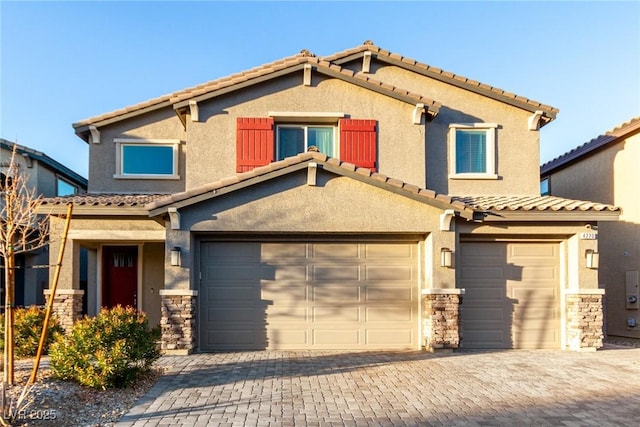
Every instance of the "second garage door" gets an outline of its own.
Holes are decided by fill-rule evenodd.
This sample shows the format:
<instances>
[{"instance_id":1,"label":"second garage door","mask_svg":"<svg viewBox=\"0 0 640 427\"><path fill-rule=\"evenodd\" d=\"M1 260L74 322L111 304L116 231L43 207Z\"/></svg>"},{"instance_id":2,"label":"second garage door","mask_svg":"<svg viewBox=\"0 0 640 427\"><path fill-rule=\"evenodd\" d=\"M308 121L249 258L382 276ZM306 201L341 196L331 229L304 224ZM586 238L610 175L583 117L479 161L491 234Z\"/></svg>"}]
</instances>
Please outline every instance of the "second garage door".
<instances>
[{"instance_id":1,"label":"second garage door","mask_svg":"<svg viewBox=\"0 0 640 427\"><path fill-rule=\"evenodd\" d=\"M463 301L463 334L462 341L464 348L560 348L559 245L555 243L537 242L466 242L461 244L460 271L462 286L466 291Z\"/></svg>"},{"instance_id":2,"label":"second garage door","mask_svg":"<svg viewBox=\"0 0 640 427\"><path fill-rule=\"evenodd\" d=\"M417 242L202 242L201 247L201 271L199 331L200 349L204 351L235 349L414 349L418 346L417 294Z\"/></svg>"}]
</instances>

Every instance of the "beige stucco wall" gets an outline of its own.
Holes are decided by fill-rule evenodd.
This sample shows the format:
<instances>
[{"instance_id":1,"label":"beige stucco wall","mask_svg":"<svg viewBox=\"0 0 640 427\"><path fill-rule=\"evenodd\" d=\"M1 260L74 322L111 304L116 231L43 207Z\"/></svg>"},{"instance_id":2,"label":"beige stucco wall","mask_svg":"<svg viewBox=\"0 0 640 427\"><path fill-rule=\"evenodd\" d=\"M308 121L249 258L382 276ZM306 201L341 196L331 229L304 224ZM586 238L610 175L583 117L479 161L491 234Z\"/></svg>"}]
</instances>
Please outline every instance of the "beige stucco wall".
<instances>
[{"instance_id":1,"label":"beige stucco wall","mask_svg":"<svg viewBox=\"0 0 640 427\"><path fill-rule=\"evenodd\" d=\"M455 232L439 231L441 210L425 204L353 179L324 172L318 172L318 186L308 186L305 170L185 208L180 210L181 230L167 230L167 247L179 246L183 249L182 256L183 268L177 268L166 265L165 289L189 289L189 279L196 283L188 267L197 268L198 239L216 239L216 233L233 232L234 236L259 240L268 236L295 236L301 238L334 234L351 235L355 238L374 235L380 238L391 235L400 236L421 241L421 269L424 288L455 288L454 270L440 267L440 247L453 247L455 240Z\"/></svg>"},{"instance_id":2,"label":"beige stucco wall","mask_svg":"<svg viewBox=\"0 0 640 427\"><path fill-rule=\"evenodd\" d=\"M192 188L236 174L236 118L241 117L267 117L269 112L341 112L349 118L378 120L378 162L379 172L419 186L433 189L440 193L455 194L539 194L538 178L539 132L527 130L527 120L531 113L462 89L439 82L396 67L378 68L372 77L436 100L443 105L435 121L413 125L413 105L355 85L340 79L330 78L313 71L311 87L302 85L303 71L280 77L198 103L199 121L195 122L187 115L186 132L171 106L151 113L101 128L101 144L90 144L90 191L131 192L174 192ZM112 178L116 170L114 138L176 138L184 141L180 149L179 180L125 180ZM448 141L449 123L497 123L496 168L498 179L449 179L449 152Z\"/></svg>"},{"instance_id":3,"label":"beige stucco wall","mask_svg":"<svg viewBox=\"0 0 640 427\"><path fill-rule=\"evenodd\" d=\"M606 288L606 328L609 335L626 336L640 338L640 326L633 328L627 327L627 321L630 317L635 319L636 324L640 323L640 310L626 310L626 289L625 282L626 271L640 271L640 202L635 185L638 181L637 175L640 158L640 134L636 134L609 146L551 175L550 182L551 195L598 201L615 205L623 208L618 222L602 222L598 224L600 256L599 280L602 286Z\"/></svg>"},{"instance_id":4,"label":"beige stucco wall","mask_svg":"<svg viewBox=\"0 0 640 427\"><path fill-rule=\"evenodd\" d=\"M433 122L427 124L426 136L427 180L427 187L441 193L458 195L467 194L482 194L539 195L539 131L528 131L528 119L532 113L463 89L412 72L401 68L372 61L371 74L372 78L389 83L440 102L442 106L438 115ZM499 126L496 133L496 169L499 179L491 180L448 179L449 155L447 140L447 135L450 123L497 123ZM361 66L361 61L351 65L357 69Z\"/></svg>"},{"instance_id":5,"label":"beige stucco wall","mask_svg":"<svg viewBox=\"0 0 640 427\"><path fill-rule=\"evenodd\" d=\"M116 149L115 138L166 139L178 139L184 142L187 138L183 127L178 117L170 106L163 109L99 128L100 132L100 143L89 143L89 192L118 192L129 193L152 192L170 193L184 190L185 166L187 145L181 143L179 153L179 180L115 179L116 170Z\"/></svg>"}]
</instances>

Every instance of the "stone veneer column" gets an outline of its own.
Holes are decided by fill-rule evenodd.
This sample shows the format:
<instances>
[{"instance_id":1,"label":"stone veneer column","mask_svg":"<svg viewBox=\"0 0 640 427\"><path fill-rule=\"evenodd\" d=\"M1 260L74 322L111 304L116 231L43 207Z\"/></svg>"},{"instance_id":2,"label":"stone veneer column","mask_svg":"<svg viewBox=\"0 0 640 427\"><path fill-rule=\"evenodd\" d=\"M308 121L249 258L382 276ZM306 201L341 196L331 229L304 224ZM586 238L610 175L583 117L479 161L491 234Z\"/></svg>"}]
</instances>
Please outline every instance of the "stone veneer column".
<instances>
[{"instance_id":1,"label":"stone veneer column","mask_svg":"<svg viewBox=\"0 0 640 427\"><path fill-rule=\"evenodd\" d=\"M422 292L423 328L424 344L426 350L432 352L451 351L459 348L461 335L461 328L459 311L462 299L461 297L464 293L464 289L424 289Z\"/></svg>"},{"instance_id":2,"label":"stone veneer column","mask_svg":"<svg viewBox=\"0 0 640 427\"><path fill-rule=\"evenodd\" d=\"M66 333L70 332L75 322L81 318L82 314L82 306L84 291L76 289L57 289L53 302L52 313L55 314L60 324ZM43 292L48 304L51 292L49 289L45 289Z\"/></svg>"},{"instance_id":3,"label":"stone veneer column","mask_svg":"<svg viewBox=\"0 0 640 427\"><path fill-rule=\"evenodd\" d=\"M593 351L603 346L603 300L604 290L600 289L594 289L592 290L586 290L570 291L566 293L567 325L566 335L568 349L578 351Z\"/></svg>"},{"instance_id":4,"label":"stone veneer column","mask_svg":"<svg viewBox=\"0 0 640 427\"><path fill-rule=\"evenodd\" d=\"M161 297L161 351L166 354L171 354L184 355L189 354L195 349L196 313L197 290L160 290L159 293Z\"/></svg>"}]
</instances>

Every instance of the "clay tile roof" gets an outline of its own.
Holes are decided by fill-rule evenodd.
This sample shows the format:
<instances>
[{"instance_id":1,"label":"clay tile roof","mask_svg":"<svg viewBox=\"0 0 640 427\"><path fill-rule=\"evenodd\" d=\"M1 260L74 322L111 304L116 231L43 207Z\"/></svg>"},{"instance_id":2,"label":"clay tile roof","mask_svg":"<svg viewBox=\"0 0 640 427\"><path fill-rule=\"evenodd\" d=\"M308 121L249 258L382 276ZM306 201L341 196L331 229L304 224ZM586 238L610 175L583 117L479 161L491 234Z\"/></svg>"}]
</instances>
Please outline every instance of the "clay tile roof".
<instances>
[{"instance_id":1,"label":"clay tile roof","mask_svg":"<svg viewBox=\"0 0 640 427\"><path fill-rule=\"evenodd\" d=\"M108 120L115 119L121 116L148 108L159 108L183 102L192 98L226 88L274 73L291 67L295 67L301 64L314 64L318 69L337 73L347 79L355 80L376 87L382 87L383 83L364 75L359 74L319 57L304 48L300 53L265 64L240 72L165 95L124 108L73 123L75 129ZM400 88L387 88L393 94L408 98L413 102L420 103L430 106L431 113L437 113L440 106L438 102Z\"/></svg>"},{"instance_id":2,"label":"clay tile roof","mask_svg":"<svg viewBox=\"0 0 640 427\"><path fill-rule=\"evenodd\" d=\"M323 59L341 65L342 61L350 60L352 56L367 51L374 53L382 60L387 59L391 60L401 65L404 64L418 70L422 70L427 75L469 90L493 97L508 103L516 103L530 110L541 110L545 112L550 119L554 119L559 111L557 108L543 104L537 101L520 96L486 84L481 83L429 65L380 48L371 41L367 39L362 45L339 52L323 57Z\"/></svg>"},{"instance_id":3,"label":"clay tile roof","mask_svg":"<svg viewBox=\"0 0 640 427\"><path fill-rule=\"evenodd\" d=\"M452 200L461 202L476 209L484 211L538 212L541 211L565 212L578 211L600 211L620 212L620 208L615 206L588 201L574 200L551 196L452 196Z\"/></svg>"},{"instance_id":4,"label":"clay tile roof","mask_svg":"<svg viewBox=\"0 0 640 427\"><path fill-rule=\"evenodd\" d=\"M345 173L355 174L365 180L382 185L389 189L419 200L445 208L454 208L463 212L463 216L471 218L475 209L459 201L454 200L448 196L437 194L431 190L423 189L400 180L377 173L371 173L369 169L358 168L354 164L329 157L325 154L317 152L306 152L245 172L185 192L167 195L149 201L145 207L148 211L165 208L173 204L181 202L188 204L188 199L209 193L213 195L218 191L285 168L304 164L311 161L322 163L330 167L337 168Z\"/></svg>"},{"instance_id":5,"label":"clay tile roof","mask_svg":"<svg viewBox=\"0 0 640 427\"><path fill-rule=\"evenodd\" d=\"M85 193L76 195L50 198L43 199L43 205L55 206L56 205L65 205L72 203L76 206L81 206L90 207L94 206L99 207L142 207L151 202L168 196L165 194L119 194Z\"/></svg>"},{"instance_id":6,"label":"clay tile roof","mask_svg":"<svg viewBox=\"0 0 640 427\"><path fill-rule=\"evenodd\" d=\"M541 166L541 174L546 174L575 162L579 159L632 133L640 130L640 115L617 126L601 135L589 141L546 163Z\"/></svg>"}]
</instances>

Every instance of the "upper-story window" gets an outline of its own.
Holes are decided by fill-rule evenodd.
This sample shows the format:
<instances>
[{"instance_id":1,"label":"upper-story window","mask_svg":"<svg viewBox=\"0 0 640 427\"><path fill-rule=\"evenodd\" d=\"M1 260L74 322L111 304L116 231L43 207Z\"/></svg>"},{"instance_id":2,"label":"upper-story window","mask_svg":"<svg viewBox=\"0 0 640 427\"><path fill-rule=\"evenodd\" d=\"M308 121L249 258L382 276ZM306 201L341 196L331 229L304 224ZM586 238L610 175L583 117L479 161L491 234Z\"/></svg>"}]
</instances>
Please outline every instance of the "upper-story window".
<instances>
[{"instance_id":1,"label":"upper-story window","mask_svg":"<svg viewBox=\"0 0 640 427\"><path fill-rule=\"evenodd\" d=\"M541 195L545 196L546 195L550 195L550 179L551 178L547 177L540 181L540 191Z\"/></svg>"},{"instance_id":2,"label":"upper-story window","mask_svg":"<svg viewBox=\"0 0 640 427\"><path fill-rule=\"evenodd\" d=\"M310 120L304 120L306 113L287 113L287 117L283 115L277 116L279 123L272 117L257 118L253 117L237 119L236 157L236 172L245 172L274 161L279 160L305 152L311 146L316 146L320 152L363 168L368 168L375 172L378 170L377 159L377 121L370 119L356 119L337 117L335 113L309 113Z\"/></svg>"},{"instance_id":3,"label":"upper-story window","mask_svg":"<svg viewBox=\"0 0 640 427\"><path fill-rule=\"evenodd\" d=\"M178 170L178 152L180 140L156 139L148 140L117 138L113 140L116 144L116 169L115 178L126 179L179 179Z\"/></svg>"},{"instance_id":4,"label":"upper-story window","mask_svg":"<svg viewBox=\"0 0 640 427\"><path fill-rule=\"evenodd\" d=\"M449 129L450 165L450 178L459 179L497 179L495 167L495 145L497 124L485 123L478 123L476 124L450 124Z\"/></svg>"},{"instance_id":5,"label":"upper-story window","mask_svg":"<svg viewBox=\"0 0 640 427\"><path fill-rule=\"evenodd\" d=\"M56 184L56 196L64 196L73 195L78 193L78 187L60 177L57 177Z\"/></svg>"},{"instance_id":6,"label":"upper-story window","mask_svg":"<svg viewBox=\"0 0 640 427\"><path fill-rule=\"evenodd\" d=\"M277 125L277 159L281 160L287 157L296 155L305 151L312 146L316 146L320 152L324 153L331 157L334 157L335 147L335 126L292 125Z\"/></svg>"}]
</instances>

